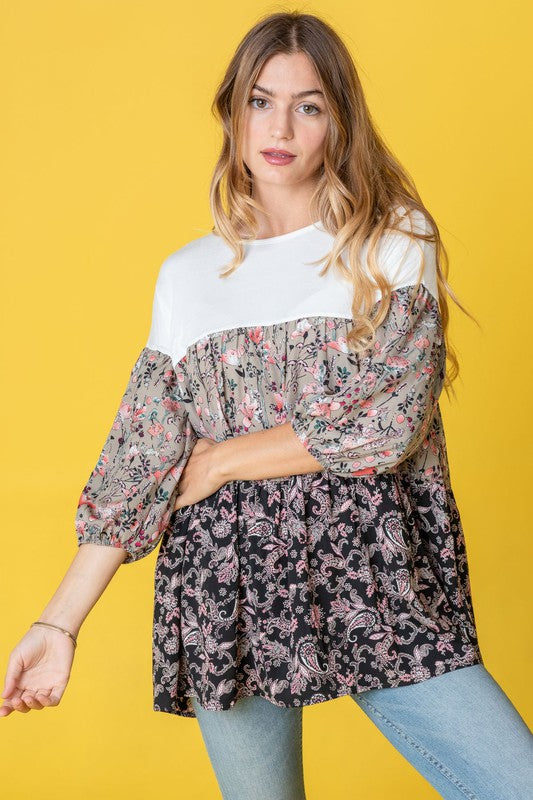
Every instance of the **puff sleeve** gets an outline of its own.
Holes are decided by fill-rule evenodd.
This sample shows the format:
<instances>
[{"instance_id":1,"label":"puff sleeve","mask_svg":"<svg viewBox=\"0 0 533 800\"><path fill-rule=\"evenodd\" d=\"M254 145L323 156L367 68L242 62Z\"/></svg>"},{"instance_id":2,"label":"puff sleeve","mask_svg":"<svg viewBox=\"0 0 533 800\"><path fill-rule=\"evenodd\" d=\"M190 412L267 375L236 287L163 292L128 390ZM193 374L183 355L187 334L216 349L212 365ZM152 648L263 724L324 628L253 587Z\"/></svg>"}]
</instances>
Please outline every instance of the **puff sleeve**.
<instances>
[{"instance_id":1,"label":"puff sleeve","mask_svg":"<svg viewBox=\"0 0 533 800\"><path fill-rule=\"evenodd\" d=\"M127 553L123 565L145 557L155 548L168 524L173 510L179 479L197 438L178 390L177 379L170 352L172 282L171 263L167 258L160 270L153 300L151 328L147 344L140 352L132 369L115 417L96 464L83 488L76 511L75 525L78 544L91 543L126 549Z\"/></svg>"},{"instance_id":2,"label":"puff sleeve","mask_svg":"<svg viewBox=\"0 0 533 800\"><path fill-rule=\"evenodd\" d=\"M346 476L377 474L393 470L416 450L426 433L436 409L445 374L446 353L437 296L435 251L433 243L412 240L396 232L383 243L379 256L385 258L386 272L394 276L390 307L385 318L377 329L373 349L362 356L349 350L345 341L333 348L330 374L336 388L307 382L297 398L290 421L294 431L309 452L329 471ZM416 288L422 249L425 257L424 281Z\"/></svg>"}]
</instances>

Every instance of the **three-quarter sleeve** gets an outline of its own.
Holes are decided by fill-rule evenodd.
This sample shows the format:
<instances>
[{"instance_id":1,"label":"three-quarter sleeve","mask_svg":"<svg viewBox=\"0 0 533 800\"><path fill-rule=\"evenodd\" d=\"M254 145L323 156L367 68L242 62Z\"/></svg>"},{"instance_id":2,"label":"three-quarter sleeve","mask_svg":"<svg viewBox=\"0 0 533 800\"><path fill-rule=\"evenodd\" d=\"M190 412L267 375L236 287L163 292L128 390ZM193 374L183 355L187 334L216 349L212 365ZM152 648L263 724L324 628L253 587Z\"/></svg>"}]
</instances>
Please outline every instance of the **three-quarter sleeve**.
<instances>
[{"instance_id":1,"label":"three-quarter sleeve","mask_svg":"<svg viewBox=\"0 0 533 800\"><path fill-rule=\"evenodd\" d=\"M178 482L197 437L190 423L185 405L180 397L177 378L169 349L171 325L170 265L165 261L160 271L153 302L152 324L147 344L141 351L132 369L115 417L96 464L89 477L79 499L75 520L78 545L90 543L126 549L124 564L133 562L149 554L156 546L169 522L175 501Z\"/></svg>"},{"instance_id":2,"label":"three-quarter sleeve","mask_svg":"<svg viewBox=\"0 0 533 800\"><path fill-rule=\"evenodd\" d=\"M364 355L356 354L346 346L333 349L330 375L335 386L331 390L324 380L319 386L314 382L305 382L294 406L290 423L302 443L324 468L334 473L347 476L377 474L392 470L415 450L427 432L436 409L445 376L446 352L438 301L428 286L435 286L436 268L433 244L424 241L423 249L416 242L400 248L396 233L381 252L389 259L387 272L395 272L401 285L393 289L388 313L377 329L372 349ZM425 256L425 282L416 287L422 249ZM396 260L400 253L402 262L398 270Z\"/></svg>"}]
</instances>

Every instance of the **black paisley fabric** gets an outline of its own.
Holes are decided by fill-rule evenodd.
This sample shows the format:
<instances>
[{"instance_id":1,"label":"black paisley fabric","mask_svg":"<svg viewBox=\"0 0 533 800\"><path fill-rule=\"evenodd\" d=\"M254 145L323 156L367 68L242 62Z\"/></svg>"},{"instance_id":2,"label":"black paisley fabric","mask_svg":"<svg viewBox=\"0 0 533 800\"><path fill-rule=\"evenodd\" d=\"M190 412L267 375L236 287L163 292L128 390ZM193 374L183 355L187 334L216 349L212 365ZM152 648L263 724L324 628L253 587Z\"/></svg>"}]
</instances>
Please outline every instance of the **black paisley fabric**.
<instances>
[{"instance_id":1,"label":"black paisley fabric","mask_svg":"<svg viewBox=\"0 0 533 800\"><path fill-rule=\"evenodd\" d=\"M260 694L279 706L303 706L367 689L409 684L481 661L470 594L465 545L454 497L425 482L416 485L401 471L353 479L325 472L264 480L230 482L204 501L175 511L163 538L156 566L153 642L154 709L194 718L190 695L197 697L204 708L215 710L230 709L241 696ZM440 422L435 420L431 436L437 436Z\"/></svg>"}]
</instances>

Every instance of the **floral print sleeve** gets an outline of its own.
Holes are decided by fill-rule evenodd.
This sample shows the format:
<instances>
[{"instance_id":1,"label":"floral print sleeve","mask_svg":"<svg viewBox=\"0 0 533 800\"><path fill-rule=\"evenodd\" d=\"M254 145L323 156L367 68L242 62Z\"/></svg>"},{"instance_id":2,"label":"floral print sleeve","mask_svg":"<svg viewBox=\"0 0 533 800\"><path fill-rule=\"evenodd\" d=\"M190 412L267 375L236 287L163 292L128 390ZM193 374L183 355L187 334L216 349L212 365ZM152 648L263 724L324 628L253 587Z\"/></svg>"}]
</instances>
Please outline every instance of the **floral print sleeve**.
<instances>
[{"instance_id":1,"label":"floral print sleeve","mask_svg":"<svg viewBox=\"0 0 533 800\"><path fill-rule=\"evenodd\" d=\"M393 290L388 314L377 330L373 350L361 357L349 350L345 341L325 342L323 346L334 349L330 374L334 389L327 388L325 374L319 374L316 380L306 383L294 407L291 423L296 434L312 455L330 472L350 476L377 474L392 470L415 450L427 432L436 408L444 377L445 347L437 299L423 283L418 286L410 284Z\"/></svg>"},{"instance_id":2,"label":"floral print sleeve","mask_svg":"<svg viewBox=\"0 0 533 800\"><path fill-rule=\"evenodd\" d=\"M114 421L97 462L79 498L75 524L79 546L87 542L122 548L128 552L123 564L132 562L147 555L155 548L168 524L175 503L177 484L196 438L176 389L177 378L169 355L144 346L133 368Z\"/></svg>"}]
</instances>

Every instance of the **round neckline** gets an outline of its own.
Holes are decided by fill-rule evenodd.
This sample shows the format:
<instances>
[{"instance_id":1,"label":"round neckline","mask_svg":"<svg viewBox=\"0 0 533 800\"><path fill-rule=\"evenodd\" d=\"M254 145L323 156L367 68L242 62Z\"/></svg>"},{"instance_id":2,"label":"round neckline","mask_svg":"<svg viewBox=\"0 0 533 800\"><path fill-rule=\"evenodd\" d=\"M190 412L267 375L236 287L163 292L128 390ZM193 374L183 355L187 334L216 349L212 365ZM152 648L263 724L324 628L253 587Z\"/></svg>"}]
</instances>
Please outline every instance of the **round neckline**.
<instances>
[{"instance_id":1,"label":"round neckline","mask_svg":"<svg viewBox=\"0 0 533 800\"><path fill-rule=\"evenodd\" d=\"M275 242L284 241L302 234L314 228L319 229L323 229L316 227L321 224L321 220L318 220L308 225L283 234L280 234L275 236L262 238L258 239L242 240L244 245L257 245Z\"/></svg>"}]
</instances>

